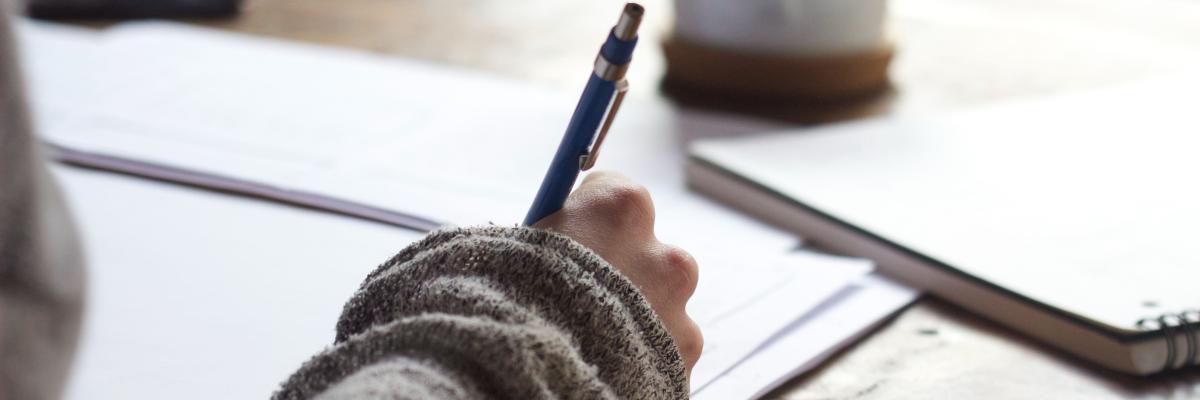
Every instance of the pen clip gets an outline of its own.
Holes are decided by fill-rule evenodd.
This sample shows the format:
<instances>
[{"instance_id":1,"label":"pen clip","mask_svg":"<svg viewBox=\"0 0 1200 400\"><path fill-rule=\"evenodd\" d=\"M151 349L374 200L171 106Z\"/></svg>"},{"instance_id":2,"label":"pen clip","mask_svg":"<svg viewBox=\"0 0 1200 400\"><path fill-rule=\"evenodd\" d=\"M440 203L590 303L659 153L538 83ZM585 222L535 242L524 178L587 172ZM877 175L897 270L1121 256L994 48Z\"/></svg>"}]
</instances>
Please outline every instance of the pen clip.
<instances>
[{"instance_id":1,"label":"pen clip","mask_svg":"<svg viewBox=\"0 0 1200 400\"><path fill-rule=\"evenodd\" d=\"M629 87L627 80L622 79L616 82L616 92L615 96L598 134L595 140L588 150L583 154L580 160L580 170L586 171L592 168L595 164L602 144L605 139L617 112Z\"/></svg>"}]
</instances>

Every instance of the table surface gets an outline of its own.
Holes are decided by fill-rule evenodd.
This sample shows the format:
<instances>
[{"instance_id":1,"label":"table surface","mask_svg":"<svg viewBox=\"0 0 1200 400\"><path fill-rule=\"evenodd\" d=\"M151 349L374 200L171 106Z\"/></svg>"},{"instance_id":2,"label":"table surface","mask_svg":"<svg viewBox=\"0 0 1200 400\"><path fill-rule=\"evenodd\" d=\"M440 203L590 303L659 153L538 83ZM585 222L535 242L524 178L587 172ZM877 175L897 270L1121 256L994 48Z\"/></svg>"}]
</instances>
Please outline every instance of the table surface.
<instances>
[{"instance_id":1,"label":"table surface","mask_svg":"<svg viewBox=\"0 0 1200 400\"><path fill-rule=\"evenodd\" d=\"M897 94L879 114L924 114L1097 87L1189 70L1200 65L1200 1L1186 0L891 0L889 32L899 51L890 71ZM507 77L577 91L599 44L596 35L612 24L620 3L608 1L522 0L248 0L238 18L197 23L240 32L367 50L490 71ZM1101 399L1106 398L1200 398L1200 374L1194 371L1150 378L1125 377L1094 368L939 300L926 297L883 328L817 370L804 375L771 396L792 399L991 398ZM672 5L668 0L646 0L647 14L637 61L629 74L635 96L662 96L657 88L664 69L659 41L670 31Z\"/></svg>"}]
</instances>

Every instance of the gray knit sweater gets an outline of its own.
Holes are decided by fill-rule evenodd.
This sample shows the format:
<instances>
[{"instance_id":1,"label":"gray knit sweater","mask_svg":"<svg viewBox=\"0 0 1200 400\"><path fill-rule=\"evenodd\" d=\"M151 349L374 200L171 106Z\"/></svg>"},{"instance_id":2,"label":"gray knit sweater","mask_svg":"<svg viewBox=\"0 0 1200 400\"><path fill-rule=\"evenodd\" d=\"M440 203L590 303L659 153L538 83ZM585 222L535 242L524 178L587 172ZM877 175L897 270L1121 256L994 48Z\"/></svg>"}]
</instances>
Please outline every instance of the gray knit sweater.
<instances>
[{"instance_id":1,"label":"gray knit sweater","mask_svg":"<svg viewBox=\"0 0 1200 400\"><path fill-rule=\"evenodd\" d=\"M632 398L641 399L686 398L689 390L682 359L670 335L633 284L587 248L561 235L528 228L483 227L440 230L405 249L371 273L345 306L337 327L336 343L304 364L275 395L275 399L335 398L502 398L525 399L560 398Z\"/></svg>"},{"instance_id":2,"label":"gray knit sweater","mask_svg":"<svg viewBox=\"0 0 1200 400\"><path fill-rule=\"evenodd\" d=\"M80 327L84 297L84 278L80 247L62 196L45 165L44 158L32 133L31 120L23 95L22 81L16 67L16 51L6 12L12 5L6 1L0 0L0 399L54 399L60 395L72 360Z\"/></svg>"}]
</instances>

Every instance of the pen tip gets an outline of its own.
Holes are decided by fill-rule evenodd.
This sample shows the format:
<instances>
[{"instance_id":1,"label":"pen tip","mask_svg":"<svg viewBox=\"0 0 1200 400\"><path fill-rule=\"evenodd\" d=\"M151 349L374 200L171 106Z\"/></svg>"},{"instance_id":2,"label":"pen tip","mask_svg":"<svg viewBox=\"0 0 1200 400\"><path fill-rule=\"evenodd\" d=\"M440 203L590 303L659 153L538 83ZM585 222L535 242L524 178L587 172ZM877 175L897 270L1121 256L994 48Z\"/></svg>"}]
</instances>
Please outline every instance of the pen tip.
<instances>
[{"instance_id":1,"label":"pen tip","mask_svg":"<svg viewBox=\"0 0 1200 400\"><path fill-rule=\"evenodd\" d=\"M627 3L624 8L616 26L615 25L614 32L618 39L625 41L631 40L637 36L637 31L644 13L644 9L641 5L634 3Z\"/></svg>"},{"instance_id":2,"label":"pen tip","mask_svg":"<svg viewBox=\"0 0 1200 400\"><path fill-rule=\"evenodd\" d=\"M632 15L640 18L644 12L644 8L640 4L634 3L627 3L623 11L623 13Z\"/></svg>"}]
</instances>

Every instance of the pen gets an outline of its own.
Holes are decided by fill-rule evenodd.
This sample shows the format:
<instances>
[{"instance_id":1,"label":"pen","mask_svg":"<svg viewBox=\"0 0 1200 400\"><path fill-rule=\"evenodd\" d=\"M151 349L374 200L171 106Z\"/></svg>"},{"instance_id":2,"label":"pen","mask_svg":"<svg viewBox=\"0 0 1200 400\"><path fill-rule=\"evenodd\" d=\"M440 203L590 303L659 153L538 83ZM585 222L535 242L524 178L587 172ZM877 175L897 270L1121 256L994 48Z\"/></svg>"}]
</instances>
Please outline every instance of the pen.
<instances>
[{"instance_id":1,"label":"pen","mask_svg":"<svg viewBox=\"0 0 1200 400\"><path fill-rule=\"evenodd\" d=\"M628 88L627 82L624 78L637 42L637 32L644 10L642 6L629 2L624 8L617 23L612 29L595 60L594 69L575 109L563 137L523 224L532 225L543 218L560 210L574 185L580 171L589 170L595 163L601 146Z\"/></svg>"}]
</instances>

